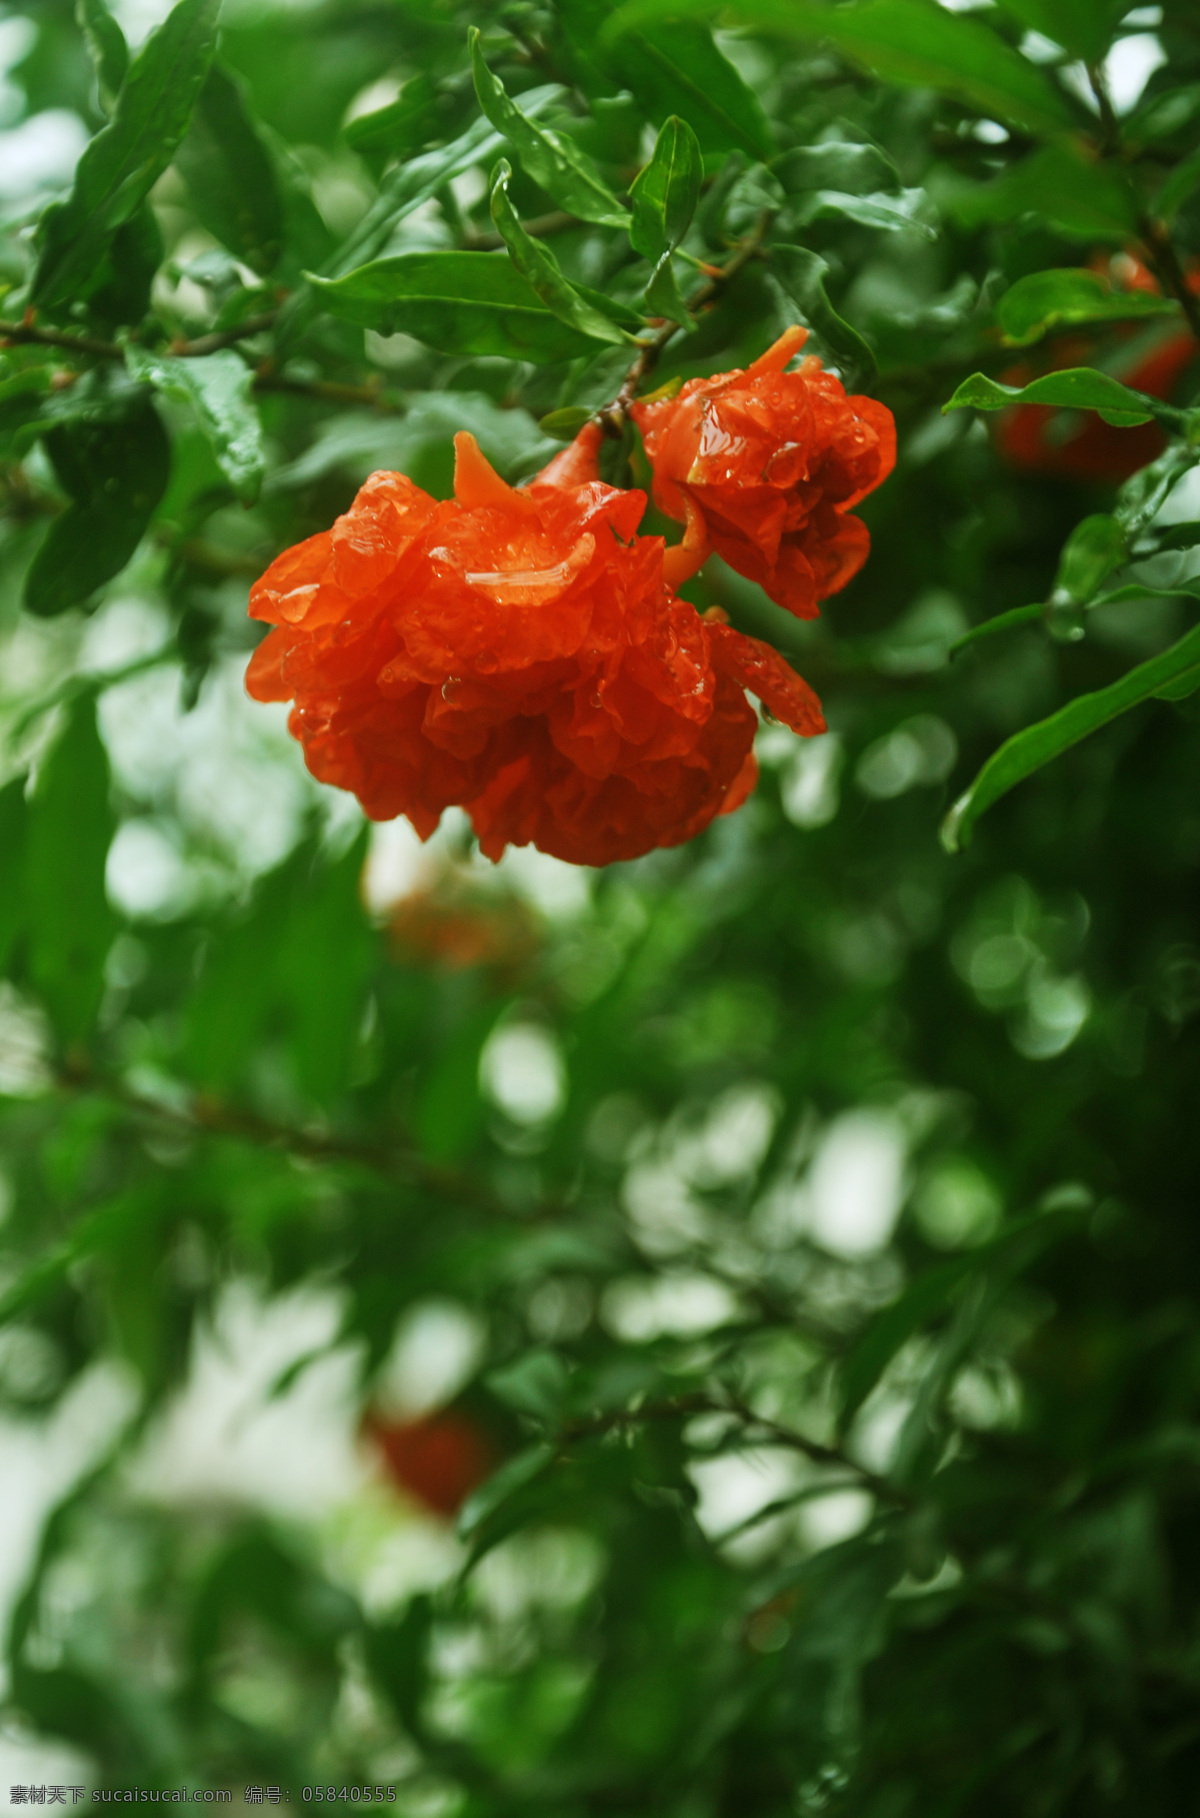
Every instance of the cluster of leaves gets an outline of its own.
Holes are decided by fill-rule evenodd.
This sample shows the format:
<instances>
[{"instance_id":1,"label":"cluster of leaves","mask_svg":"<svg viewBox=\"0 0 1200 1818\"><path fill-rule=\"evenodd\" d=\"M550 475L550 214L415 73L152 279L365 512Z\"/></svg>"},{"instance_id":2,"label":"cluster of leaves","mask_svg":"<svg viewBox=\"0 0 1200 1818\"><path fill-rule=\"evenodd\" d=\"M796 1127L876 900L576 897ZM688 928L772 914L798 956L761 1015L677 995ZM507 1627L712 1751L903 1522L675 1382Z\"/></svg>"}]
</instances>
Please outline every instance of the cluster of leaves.
<instances>
[{"instance_id":1,"label":"cluster of leaves","mask_svg":"<svg viewBox=\"0 0 1200 1818\"><path fill-rule=\"evenodd\" d=\"M135 1373L136 1407L51 1519L7 1632L12 1713L83 1750L107 1784L394 1783L406 1812L923 1815L1177 1813L1190 1803L1199 1754L1197 1167L1186 1139L1200 1026L1197 564L1200 425L1186 356L1169 397L1136 375L1200 325L1190 275L1200 257L1200 29L1188 0L1133 12L1101 0L1003 0L962 12L922 0L451 4L181 0L133 54L104 0L29 0L9 78L33 116L81 115L93 131L67 190L10 203L2 259L0 421L3 788L0 792L0 1388L12 1427L37 1425L115 1356ZM281 548L325 527L378 465L447 492L452 431L467 427L509 479L526 477L593 412L608 411L610 477L645 486L645 458L614 399L750 361L798 319L825 360L897 413L897 475L865 506L875 553L850 590L802 627L714 561L687 592L782 649L820 690L833 732L808 746L766 724L758 796L692 846L590 876L567 915L528 905L514 870L486 879L455 829L390 921L363 908L364 829L317 806L277 812L293 751L221 771L224 702L250 647L245 584ZM433 1590L385 1597L314 1527L146 1490L154 1434L231 1282L270 1293L317 1281L341 1295L335 1331L368 1408L405 1315L449 1300L479 1339L455 1409L500 1463L461 1508L452 1562ZM1045 410L1062 442L1103 422L1135 453L1107 484L1005 466L979 412ZM1117 77L1152 41L1164 60L1127 107ZM212 764L205 806L173 749ZM304 1354L270 1386L282 1402L318 1356Z\"/></svg>"}]
</instances>

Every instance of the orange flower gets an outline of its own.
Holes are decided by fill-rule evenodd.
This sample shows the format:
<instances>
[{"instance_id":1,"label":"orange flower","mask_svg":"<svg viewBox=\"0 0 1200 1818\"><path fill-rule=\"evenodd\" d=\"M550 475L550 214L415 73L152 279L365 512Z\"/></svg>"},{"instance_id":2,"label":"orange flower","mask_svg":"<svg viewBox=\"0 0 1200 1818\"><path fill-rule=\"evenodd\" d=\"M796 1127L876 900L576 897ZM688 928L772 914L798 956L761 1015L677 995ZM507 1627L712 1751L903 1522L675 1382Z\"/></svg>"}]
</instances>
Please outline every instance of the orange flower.
<instances>
[{"instance_id":1,"label":"orange flower","mask_svg":"<svg viewBox=\"0 0 1200 1818\"><path fill-rule=\"evenodd\" d=\"M512 489L495 474L468 433L456 437L455 499L437 503L400 473L374 473L334 528L284 552L251 590L250 613L276 626L252 656L245 681L254 699L295 701L288 723L317 779L351 790L373 820L405 815L426 839L450 804L466 808L486 855L498 860L507 844L531 844L571 862L600 865L682 842L743 801L757 780L752 748L757 719L743 692L748 687L795 730L811 734L825 729L816 697L775 651L695 612L664 581L664 540L635 534L646 503L642 493L616 490L597 478L599 428L591 425L526 488Z\"/></svg>"},{"instance_id":2,"label":"orange flower","mask_svg":"<svg viewBox=\"0 0 1200 1818\"><path fill-rule=\"evenodd\" d=\"M861 569L869 551L869 532L849 509L884 480L895 464L895 426L890 410L874 399L846 394L840 381L810 355L794 373L783 370L807 340L807 330L794 326L747 369L687 382L677 396L632 405L654 472L654 500L665 513L688 526L683 545L693 556L688 573L698 567L711 546L739 573L759 583L774 601L801 617L815 617L820 600L840 590Z\"/></svg>"}]
</instances>

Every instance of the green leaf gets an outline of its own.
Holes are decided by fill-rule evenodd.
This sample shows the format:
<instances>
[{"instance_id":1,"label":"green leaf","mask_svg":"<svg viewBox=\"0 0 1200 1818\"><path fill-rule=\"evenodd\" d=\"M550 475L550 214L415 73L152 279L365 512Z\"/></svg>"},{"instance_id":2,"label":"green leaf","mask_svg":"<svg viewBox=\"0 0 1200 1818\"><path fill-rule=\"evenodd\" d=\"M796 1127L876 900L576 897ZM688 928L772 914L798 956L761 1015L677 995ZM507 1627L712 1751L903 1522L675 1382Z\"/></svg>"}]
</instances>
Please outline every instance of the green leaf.
<instances>
[{"instance_id":1,"label":"green leaf","mask_svg":"<svg viewBox=\"0 0 1200 1818\"><path fill-rule=\"evenodd\" d=\"M485 1379L486 1386L497 1398L516 1411L543 1420L554 1420L562 1413L568 1395L569 1378L561 1358L553 1351L541 1349L528 1352L502 1368L492 1371Z\"/></svg>"},{"instance_id":2,"label":"green leaf","mask_svg":"<svg viewBox=\"0 0 1200 1818\"><path fill-rule=\"evenodd\" d=\"M1016 404L1037 404L1069 409L1096 409L1107 421L1126 426L1158 419L1175 424L1182 413L1128 387L1093 367L1063 369L1041 376L1021 388L1005 385L981 373L974 373L959 386L942 411L970 407L992 411Z\"/></svg>"},{"instance_id":3,"label":"green leaf","mask_svg":"<svg viewBox=\"0 0 1200 1818\"><path fill-rule=\"evenodd\" d=\"M835 191L847 195L861 196L876 192L899 191L902 186L898 172L884 153L873 144L835 141L794 148L772 162L770 169L788 195L817 190Z\"/></svg>"},{"instance_id":4,"label":"green leaf","mask_svg":"<svg viewBox=\"0 0 1200 1818\"><path fill-rule=\"evenodd\" d=\"M1054 145L1040 149L989 183L951 189L943 198L943 209L967 226L1016 221L1026 215L1038 215L1064 235L1086 241L1105 240L1122 246L1138 232L1138 205L1127 174L1112 163L1087 158L1073 147Z\"/></svg>"},{"instance_id":5,"label":"green leaf","mask_svg":"<svg viewBox=\"0 0 1200 1818\"><path fill-rule=\"evenodd\" d=\"M1155 199L1154 212L1164 222L1169 224L1180 209L1200 187L1200 149L1178 163L1165 179Z\"/></svg>"},{"instance_id":6,"label":"green leaf","mask_svg":"<svg viewBox=\"0 0 1200 1818\"><path fill-rule=\"evenodd\" d=\"M1049 1243L1066 1234L1079 1221L1080 1210L1073 1205L1060 1212L1037 1211L1017 1219L988 1242L946 1262L923 1270L896 1300L880 1312L852 1346L839 1370L839 1426L844 1429L875 1387L886 1368L908 1338L953 1302L964 1282L1000 1265L1006 1275L1024 1267Z\"/></svg>"},{"instance_id":7,"label":"green leaf","mask_svg":"<svg viewBox=\"0 0 1200 1818\"><path fill-rule=\"evenodd\" d=\"M142 1186L101 1202L75 1221L67 1235L40 1254L0 1293L0 1325L41 1303L63 1280L74 1265L87 1258L112 1254L127 1246L130 1239L144 1242L148 1220L160 1208L161 1194L154 1186Z\"/></svg>"},{"instance_id":8,"label":"green leaf","mask_svg":"<svg viewBox=\"0 0 1200 1818\"><path fill-rule=\"evenodd\" d=\"M506 254L437 251L402 254L377 260L332 281L308 274L323 307L331 313L386 335L402 331L447 354L494 355L542 364L571 359L592 349L593 341L552 315Z\"/></svg>"},{"instance_id":9,"label":"green leaf","mask_svg":"<svg viewBox=\"0 0 1200 1818\"><path fill-rule=\"evenodd\" d=\"M343 855L331 863L310 866L303 875L287 921L275 930L277 989L290 1021L290 1050L301 1086L317 1102L328 1102L344 1090L350 1076L377 945L362 906L360 886L368 839L365 826Z\"/></svg>"},{"instance_id":10,"label":"green leaf","mask_svg":"<svg viewBox=\"0 0 1200 1818\"><path fill-rule=\"evenodd\" d=\"M643 257L656 262L679 245L689 229L700 193L703 172L703 158L697 137L685 121L672 114L660 129L652 158L635 179L630 190L633 214L629 230L632 244Z\"/></svg>"},{"instance_id":11,"label":"green leaf","mask_svg":"<svg viewBox=\"0 0 1200 1818\"><path fill-rule=\"evenodd\" d=\"M434 1617L430 1596L422 1593L413 1597L400 1618L367 1626L363 1638L364 1652L368 1668L391 1702L410 1736L423 1740L425 1732L423 1713L426 1690L431 1674L428 1656Z\"/></svg>"},{"instance_id":12,"label":"green leaf","mask_svg":"<svg viewBox=\"0 0 1200 1818\"><path fill-rule=\"evenodd\" d=\"M684 325L691 325L692 318L686 301L680 291L670 252L664 252L655 267L645 291L645 299L648 312L652 315L660 316Z\"/></svg>"},{"instance_id":13,"label":"green leaf","mask_svg":"<svg viewBox=\"0 0 1200 1818\"><path fill-rule=\"evenodd\" d=\"M201 90L188 133L178 148L174 162L184 179L197 217L212 235L253 270L263 275L273 269L281 253L284 235L283 201L272 159L252 121L241 85L224 69L213 64Z\"/></svg>"},{"instance_id":14,"label":"green leaf","mask_svg":"<svg viewBox=\"0 0 1200 1818\"><path fill-rule=\"evenodd\" d=\"M283 1028L298 1082L310 1097L326 1103L344 1089L352 1064L374 953L374 941L357 896L365 848L365 832L333 863L324 862L306 842L260 884L247 910L225 922L209 950L186 1016L186 1053L191 1074L204 1086L225 1092L236 1086L250 1054L268 1029Z\"/></svg>"},{"instance_id":15,"label":"green leaf","mask_svg":"<svg viewBox=\"0 0 1200 1818\"><path fill-rule=\"evenodd\" d=\"M869 375L875 371L875 359L871 347L861 334L840 316L830 301L825 288L829 267L819 255L803 247L771 243L769 270L795 304L801 321L821 336L832 354Z\"/></svg>"},{"instance_id":16,"label":"green leaf","mask_svg":"<svg viewBox=\"0 0 1200 1818\"><path fill-rule=\"evenodd\" d=\"M449 144L406 161L385 176L375 203L318 274L305 272L306 284L288 300L276 321L275 336L278 347L296 336L311 316L317 303L312 287L319 278L328 281L346 277L379 260L400 221L437 195L441 188L458 175L494 156L504 142L486 118L475 120L469 129ZM532 117L562 93L559 85L547 85L521 95L526 117ZM460 351L452 346L443 351Z\"/></svg>"},{"instance_id":17,"label":"green leaf","mask_svg":"<svg viewBox=\"0 0 1200 1818\"><path fill-rule=\"evenodd\" d=\"M491 216L508 249L513 264L519 274L554 315L568 327L591 339L622 344L632 338L599 309L587 301L565 278L551 250L526 232L511 204L508 194L511 167L502 159L493 173L490 197Z\"/></svg>"},{"instance_id":18,"label":"green leaf","mask_svg":"<svg viewBox=\"0 0 1200 1818\"><path fill-rule=\"evenodd\" d=\"M28 611L46 618L85 603L96 590L120 572L135 551L166 488L170 464L170 446L159 416L144 396L118 420L66 422L44 434L44 444L58 478L71 502L52 522L25 578L23 602Z\"/></svg>"},{"instance_id":19,"label":"green leaf","mask_svg":"<svg viewBox=\"0 0 1200 1818\"><path fill-rule=\"evenodd\" d=\"M20 775L0 789L0 975L5 972L24 924L23 909L23 875L28 814L26 799L26 778Z\"/></svg>"},{"instance_id":20,"label":"green leaf","mask_svg":"<svg viewBox=\"0 0 1200 1818\"><path fill-rule=\"evenodd\" d=\"M416 149L434 135L439 122L438 89L427 75L421 74L406 82L394 102L353 119L342 129L346 142L361 155L383 157L390 155L400 156Z\"/></svg>"},{"instance_id":21,"label":"green leaf","mask_svg":"<svg viewBox=\"0 0 1200 1818\"><path fill-rule=\"evenodd\" d=\"M802 228L819 219L844 219L885 231L915 231L927 240L937 238L937 230L921 216L929 206L927 194L923 189L909 189L895 196L884 193L860 195L832 190L820 190L808 196L790 211L792 219Z\"/></svg>"},{"instance_id":22,"label":"green leaf","mask_svg":"<svg viewBox=\"0 0 1200 1818\"><path fill-rule=\"evenodd\" d=\"M968 843L974 826L982 814L1015 785L1114 718L1180 682L1200 661L1200 627L1194 628L1168 650L1142 664L1105 689L1079 696L1053 715L1013 736L989 759L967 791L956 802L942 825L942 843L952 853Z\"/></svg>"},{"instance_id":23,"label":"green leaf","mask_svg":"<svg viewBox=\"0 0 1200 1818\"><path fill-rule=\"evenodd\" d=\"M689 121L706 155L741 148L757 158L769 158L775 149L772 131L756 95L715 42L708 26L682 18L686 4L662 9L670 14L669 22L626 32L614 39L605 33L611 10L608 0L560 0L559 18L580 62L583 77L599 66L637 99L656 124L675 114Z\"/></svg>"},{"instance_id":24,"label":"green leaf","mask_svg":"<svg viewBox=\"0 0 1200 1818\"><path fill-rule=\"evenodd\" d=\"M1111 41L1116 24L1127 9L1124 0L998 0L1002 9L1029 30L1037 32L1087 62L1100 62Z\"/></svg>"},{"instance_id":25,"label":"green leaf","mask_svg":"<svg viewBox=\"0 0 1200 1818\"><path fill-rule=\"evenodd\" d=\"M112 121L89 142L77 166L71 196L45 210L38 228L40 252L29 299L35 307L55 309L70 303L100 263L111 237L137 212L157 178L170 163L185 132L213 53L220 0L179 0L165 22L151 34L129 68Z\"/></svg>"},{"instance_id":26,"label":"green leaf","mask_svg":"<svg viewBox=\"0 0 1200 1818\"><path fill-rule=\"evenodd\" d=\"M119 366L108 366L83 373L66 385L54 385L55 366L50 363L26 367L0 382L0 458L19 459L39 436L68 423L114 423L142 400L144 393Z\"/></svg>"},{"instance_id":27,"label":"green leaf","mask_svg":"<svg viewBox=\"0 0 1200 1818\"><path fill-rule=\"evenodd\" d=\"M634 211L629 237L636 250L656 265L646 289L646 304L651 313L685 324L691 323L689 308L679 289L671 255L688 231L700 192L703 173L703 159L698 140L687 123L672 115L660 130L651 162L637 176L630 192Z\"/></svg>"},{"instance_id":28,"label":"green leaf","mask_svg":"<svg viewBox=\"0 0 1200 1818\"><path fill-rule=\"evenodd\" d=\"M564 211L599 226L628 227L629 217L590 159L565 137L539 125L513 102L484 59L479 31L472 27L468 35L476 93L484 114L512 146L525 171Z\"/></svg>"},{"instance_id":29,"label":"green leaf","mask_svg":"<svg viewBox=\"0 0 1200 1818\"><path fill-rule=\"evenodd\" d=\"M1089 601L1106 578L1126 561L1127 553L1126 533L1117 519L1109 514L1097 514L1086 518L1076 525L1062 551L1054 588L1080 604Z\"/></svg>"},{"instance_id":30,"label":"green leaf","mask_svg":"<svg viewBox=\"0 0 1200 1818\"><path fill-rule=\"evenodd\" d=\"M124 34L103 0L76 0L76 18L95 66L99 97L105 112L111 114L127 73L129 54Z\"/></svg>"},{"instance_id":31,"label":"green leaf","mask_svg":"<svg viewBox=\"0 0 1200 1818\"><path fill-rule=\"evenodd\" d=\"M1008 345L1029 345L1060 324L1116 321L1181 314L1177 301L1141 291L1115 291L1101 275L1083 268L1077 269L1052 269L1031 273L1018 280L1000 299L996 307L996 321Z\"/></svg>"},{"instance_id":32,"label":"green leaf","mask_svg":"<svg viewBox=\"0 0 1200 1818\"><path fill-rule=\"evenodd\" d=\"M935 89L994 117L1042 136L1057 137L1072 126L1074 115L1065 97L1046 76L976 18L943 10L931 0L865 0L859 5L838 7L815 0L734 0L720 9L728 21L788 35L824 38L887 82ZM714 0L633 0L616 11L605 34L613 37L663 17L715 12Z\"/></svg>"},{"instance_id":33,"label":"green leaf","mask_svg":"<svg viewBox=\"0 0 1200 1818\"><path fill-rule=\"evenodd\" d=\"M143 350L132 343L126 346L126 365L134 378L191 407L220 467L241 503L248 505L256 502L267 465L260 423L252 395L253 372L233 349L221 349L209 355L183 358Z\"/></svg>"},{"instance_id":34,"label":"green leaf","mask_svg":"<svg viewBox=\"0 0 1200 1818\"><path fill-rule=\"evenodd\" d=\"M25 889L29 972L63 1044L79 1041L91 1030L103 992L105 960L115 928L105 891L105 864L114 826L109 799L108 757L98 731L94 698L87 696L74 703L62 732L40 768L29 812Z\"/></svg>"},{"instance_id":35,"label":"green leaf","mask_svg":"<svg viewBox=\"0 0 1200 1818\"><path fill-rule=\"evenodd\" d=\"M592 413L581 407L567 407L549 413L540 419L538 426L543 434L561 442L571 442L590 418Z\"/></svg>"},{"instance_id":36,"label":"green leaf","mask_svg":"<svg viewBox=\"0 0 1200 1818\"><path fill-rule=\"evenodd\" d=\"M555 1455L554 1447L539 1443L513 1456L465 1501L458 1517L457 1526L460 1537L465 1540L472 1540L488 1520L507 1500L544 1473L553 1462Z\"/></svg>"}]
</instances>

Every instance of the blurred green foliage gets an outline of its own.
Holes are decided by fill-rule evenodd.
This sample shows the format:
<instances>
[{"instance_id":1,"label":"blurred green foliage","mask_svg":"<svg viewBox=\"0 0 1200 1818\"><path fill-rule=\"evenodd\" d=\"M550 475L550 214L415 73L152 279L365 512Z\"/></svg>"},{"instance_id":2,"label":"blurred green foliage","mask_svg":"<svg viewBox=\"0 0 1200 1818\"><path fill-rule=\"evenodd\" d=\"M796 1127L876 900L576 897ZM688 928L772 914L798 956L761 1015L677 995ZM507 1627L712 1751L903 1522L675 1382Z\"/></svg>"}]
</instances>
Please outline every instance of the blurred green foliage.
<instances>
[{"instance_id":1,"label":"blurred green foliage","mask_svg":"<svg viewBox=\"0 0 1200 1818\"><path fill-rule=\"evenodd\" d=\"M1200 261L1200 23L1190 0L1134 10L1062 0L944 8L929 0L645 0L617 9L599 0L181 0L147 38L147 8L14 0L4 13L0 399L0 1449L84 1421L9 1610L3 1697L16 1731L72 1744L96 1785L394 1786L405 1814L1083 1818L1188 1812L1200 1766L1200 1175L1189 1135L1200 1071L1197 302ZM676 321L651 384L745 365L798 319L826 361L897 414L898 472L867 504L872 559L815 624L798 624L714 560L687 592L781 649L820 691L832 731L816 742L764 723L758 794L691 846L588 875L517 856L492 872L452 816L423 861L308 785L276 719L240 700L247 582L283 547L325 527L381 464L445 494L457 427L516 481L618 391L646 317ZM331 1365L358 1473L314 1515L278 1447L238 1485L215 1464L259 1403L270 1417ZM440 1329L463 1339L443 1427L401 1419L393 1450L443 1436L388 1489L370 1421L388 1423L399 1330L431 1369ZM267 1343L277 1308L324 1307L214 1439L194 1387L231 1338L234 1305ZM437 1562L388 1580L370 1561L416 1531ZM605 452L612 480L648 483L631 431ZM697 263L734 270L702 309Z\"/></svg>"}]
</instances>

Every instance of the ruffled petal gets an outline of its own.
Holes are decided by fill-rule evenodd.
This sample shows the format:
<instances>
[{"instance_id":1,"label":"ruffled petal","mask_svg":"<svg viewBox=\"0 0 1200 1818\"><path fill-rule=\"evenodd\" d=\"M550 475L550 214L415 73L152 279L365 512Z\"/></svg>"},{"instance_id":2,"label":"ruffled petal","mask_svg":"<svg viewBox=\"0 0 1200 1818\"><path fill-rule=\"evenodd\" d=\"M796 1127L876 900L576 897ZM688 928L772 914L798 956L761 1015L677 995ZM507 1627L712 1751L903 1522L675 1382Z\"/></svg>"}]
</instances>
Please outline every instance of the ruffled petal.
<instances>
[{"instance_id":1,"label":"ruffled petal","mask_svg":"<svg viewBox=\"0 0 1200 1818\"><path fill-rule=\"evenodd\" d=\"M714 664L763 703L775 717L803 736L814 736L827 730L820 703L815 693L772 646L742 633L730 626L714 620L706 624L712 644Z\"/></svg>"}]
</instances>

